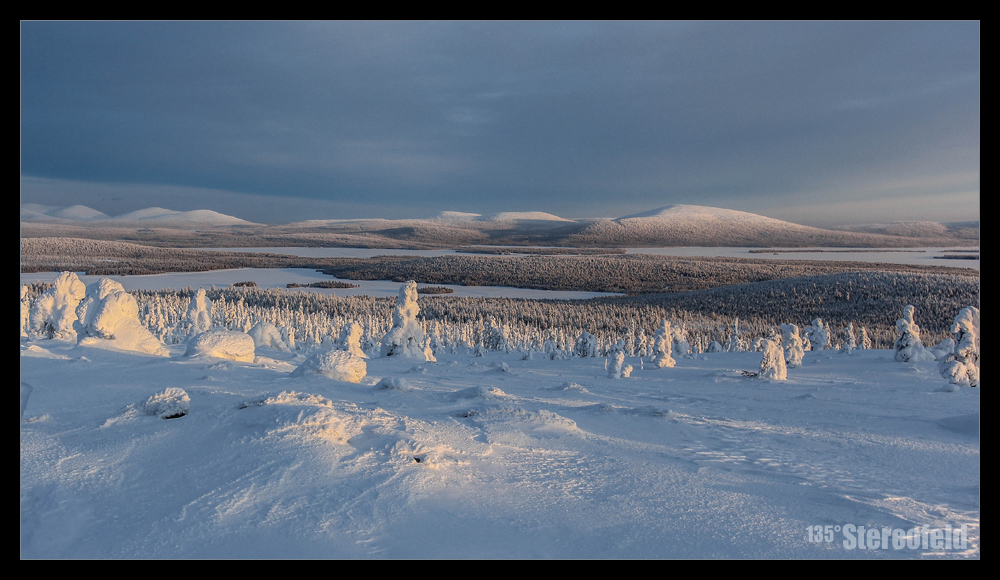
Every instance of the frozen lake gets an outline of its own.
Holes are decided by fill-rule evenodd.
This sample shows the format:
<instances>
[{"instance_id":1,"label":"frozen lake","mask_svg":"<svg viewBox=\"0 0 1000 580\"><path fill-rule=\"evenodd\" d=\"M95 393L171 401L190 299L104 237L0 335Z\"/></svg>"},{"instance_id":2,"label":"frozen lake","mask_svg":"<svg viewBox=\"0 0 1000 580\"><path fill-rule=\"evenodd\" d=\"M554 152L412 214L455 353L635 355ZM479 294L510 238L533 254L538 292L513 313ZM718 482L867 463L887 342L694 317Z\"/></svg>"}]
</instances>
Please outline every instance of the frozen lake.
<instances>
[{"instance_id":1,"label":"frozen lake","mask_svg":"<svg viewBox=\"0 0 1000 580\"><path fill-rule=\"evenodd\" d=\"M185 273L167 273L150 275L116 276L78 275L84 283L89 284L102 278L111 278L121 283L126 290L149 290L193 288L227 287L237 282L254 281L260 288L285 288L288 283L308 284L323 281L338 280L360 286L348 289L302 288L290 289L340 296L365 295L379 297L396 297L402 283L385 280L371 281L343 280L330 277L314 270L299 268L264 269L258 268L235 269ZM473 297L494 297L548 299L583 299L616 294L595 292L542 290L502 287L468 286L433 284L454 289L454 293L440 296ZM54 281L60 273L54 272L20 274L21 284ZM430 299L438 295L421 295L420 300Z\"/></svg>"}]
</instances>

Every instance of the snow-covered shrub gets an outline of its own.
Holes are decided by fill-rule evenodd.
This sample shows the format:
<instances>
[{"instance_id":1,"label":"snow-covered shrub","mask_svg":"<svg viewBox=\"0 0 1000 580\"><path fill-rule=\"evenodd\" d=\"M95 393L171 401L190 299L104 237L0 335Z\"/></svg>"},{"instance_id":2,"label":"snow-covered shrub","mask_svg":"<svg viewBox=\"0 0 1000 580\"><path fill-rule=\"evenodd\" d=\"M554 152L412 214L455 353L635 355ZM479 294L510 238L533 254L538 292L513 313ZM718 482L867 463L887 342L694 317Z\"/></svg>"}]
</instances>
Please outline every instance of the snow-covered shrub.
<instances>
[{"instance_id":1,"label":"snow-covered shrub","mask_svg":"<svg viewBox=\"0 0 1000 580\"><path fill-rule=\"evenodd\" d=\"M692 352L692 348L688 338L688 334L686 328L682 326L672 326L672 346L673 354L678 356L685 357L689 356Z\"/></svg>"},{"instance_id":2,"label":"snow-covered shrub","mask_svg":"<svg viewBox=\"0 0 1000 580\"><path fill-rule=\"evenodd\" d=\"M192 297L188 307L187 318L191 326L190 334L193 335L207 331L212 328L212 320L211 318L213 305L212 301L208 298L204 289L200 288Z\"/></svg>"},{"instance_id":3,"label":"snow-covered shrub","mask_svg":"<svg viewBox=\"0 0 1000 580\"><path fill-rule=\"evenodd\" d=\"M334 380L357 383L367 375L367 365L364 359L347 351L339 350L330 350L315 353L311 355L298 367L292 372L292 376L303 376L309 374L319 374Z\"/></svg>"},{"instance_id":4,"label":"snow-covered shrub","mask_svg":"<svg viewBox=\"0 0 1000 580\"><path fill-rule=\"evenodd\" d=\"M189 342L186 352L187 356L203 356L227 359L242 362L253 362L255 357L255 342L247 333L225 330L210 330L194 336Z\"/></svg>"},{"instance_id":5,"label":"snow-covered shrub","mask_svg":"<svg viewBox=\"0 0 1000 580\"><path fill-rule=\"evenodd\" d=\"M811 350L817 351L827 349L830 341L829 331L822 319L817 317L813 320L811 325L805 330L805 338L808 342Z\"/></svg>"},{"instance_id":6,"label":"snow-covered shrub","mask_svg":"<svg viewBox=\"0 0 1000 580\"><path fill-rule=\"evenodd\" d=\"M69 340L75 340L77 335L73 325L77 321L76 308L86 295L86 286L74 272L62 272L55 282L53 286L41 294L34 302L29 313L30 334L36 337Z\"/></svg>"},{"instance_id":7,"label":"snow-covered shrub","mask_svg":"<svg viewBox=\"0 0 1000 580\"><path fill-rule=\"evenodd\" d=\"M864 350L871 350L873 345L871 339L868 334L866 327L862 326L860 329L859 345L859 349Z\"/></svg>"},{"instance_id":8,"label":"snow-covered shrub","mask_svg":"<svg viewBox=\"0 0 1000 580\"><path fill-rule=\"evenodd\" d=\"M137 300L116 281L107 278L103 278L87 286L85 298L80 302L76 310L77 320L74 326L81 343L106 340L111 342L117 348L162 356L169 356L169 352L160 340L155 337L139 320Z\"/></svg>"},{"instance_id":9,"label":"snow-covered shrub","mask_svg":"<svg viewBox=\"0 0 1000 580\"><path fill-rule=\"evenodd\" d=\"M253 340L256 348L269 348L283 352L291 352L291 350L283 338L281 330L273 323L266 321L259 321L253 325L247 333Z\"/></svg>"},{"instance_id":10,"label":"snow-covered shrub","mask_svg":"<svg viewBox=\"0 0 1000 580\"><path fill-rule=\"evenodd\" d=\"M672 349L672 339L673 335L670 322L666 320L663 320L660 327L652 337L653 365L658 368L670 368L675 366L676 362L671 355Z\"/></svg>"},{"instance_id":11,"label":"snow-covered shrub","mask_svg":"<svg viewBox=\"0 0 1000 580\"><path fill-rule=\"evenodd\" d=\"M952 384L976 387L980 386L979 342L980 312L978 308L970 306L962 310L956 318L951 330L954 334L954 352L943 359L940 364L942 376L949 379Z\"/></svg>"},{"instance_id":12,"label":"snow-covered shrub","mask_svg":"<svg viewBox=\"0 0 1000 580\"><path fill-rule=\"evenodd\" d=\"M894 346L894 359L899 362L906 362L922 360L933 360L933 355L927 352L920 339L920 327L914 322L914 313L915 309L913 305L908 305L904 308L903 317L897 320L896 327L896 338Z\"/></svg>"},{"instance_id":13,"label":"snow-covered shrub","mask_svg":"<svg viewBox=\"0 0 1000 580\"><path fill-rule=\"evenodd\" d=\"M29 290L28 286L22 285L20 289L20 337L28 337L28 333L30 314L30 305Z\"/></svg>"},{"instance_id":14,"label":"snow-covered shrub","mask_svg":"<svg viewBox=\"0 0 1000 580\"><path fill-rule=\"evenodd\" d=\"M745 344L740 335L739 321L738 317L731 328L729 335L729 339L725 350L729 352L740 352L745 350Z\"/></svg>"},{"instance_id":15,"label":"snow-covered shrub","mask_svg":"<svg viewBox=\"0 0 1000 580\"><path fill-rule=\"evenodd\" d=\"M612 348L608 358L608 376L615 379L620 378L629 377L633 369L631 365L624 364L626 355L623 343L619 342Z\"/></svg>"},{"instance_id":16,"label":"snow-covered shrub","mask_svg":"<svg viewBox=\"0 0 1000 580\"><path fill-rule=\"evenodd\" d=\"M787 370L786 363L783 351L776 337L767 340L763 346L763 354L759 372L757 377L761 379L774 380L787 380Z\"/></svg>"},{"instance_id":17,"label":"snow-covered shrub","mask_svg":"<svg viewBox=\"0 0 1000 580\"><path fill-rule=\"evenodd\" d=\"M338 343L339 348L361 358L369 358L362 349L361 344L361 339L363 335L363 330L360 325L354 322L348 322L343 328Z\"/></svg>"},{"instance_id":18,"label":"snow-covered shrub","mask_svg":"<svg viewBox=\"0 0 1000 580\"><path fill-rule=\"evenodd\" d=\"M801 366L804 355L804 350L802 344L802 340L799 334L798 326L793 324L782 324L781 327L783 338L782 344L784 357L786 362L786 367L793 368Z\"/></svg>"},{"instance_id":19,"label":"snow-covered shrub","mask_svg":"<svg viewBox=\"0 0 1000 580\"><path fill-rule=\"evenodd\" d=\"M411 280L407 282L400 288L393 316L393 327L386 333L381 342L380 352L382 357L398 356L427 360L426 354L423 347L425 335L417 318L419 307L417 303L417 287L416 282Z\"/></svg>"},{"instance_id":20,"label":"snow-covered shrub","mask_svg":"<svg viewBox=\"0 0 1000 580\"><path fill-rule=\"evenodd\" d=\"M844 340L841 346L840 351L841 354L851 354L857 347L857 341L854 333L853 322L850 322L843 332Z\"/></svg>"},{"instance_id":21,"label":"snow-covered shrub","mask_svg":"<svg viewBox=\"0 0 1000 580\"><path fill-rule=\"evenodd\" d=\"M164 419L170 419L182 417L188 414L190 410L190 397L183 389L175 387L169 387L163 391L152 396L141 406L145 414L157 416Z\"/></svg>"},{"instance_id":22,"label":"snow-covered shrub","mask_svg":"<svg viewBox=\"0 0 1000 580\"><path fill-rule=\"evenodd\" d=\"M597 357L599 345L595 336L585 330L577 339L574 348L574 354L579 357Z\"/></svg>"}]
</instances>

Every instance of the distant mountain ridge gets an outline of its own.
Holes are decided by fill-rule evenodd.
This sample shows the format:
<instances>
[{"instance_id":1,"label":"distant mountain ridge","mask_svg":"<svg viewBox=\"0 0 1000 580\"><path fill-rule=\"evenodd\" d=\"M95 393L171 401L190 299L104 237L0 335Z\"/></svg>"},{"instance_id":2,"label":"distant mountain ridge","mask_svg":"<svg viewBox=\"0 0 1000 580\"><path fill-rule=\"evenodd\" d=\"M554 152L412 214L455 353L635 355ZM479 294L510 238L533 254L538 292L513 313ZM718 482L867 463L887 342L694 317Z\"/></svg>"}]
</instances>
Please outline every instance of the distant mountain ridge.
<instances>
[{"instance_id":1,"label":"distant mountain ridge","mask_svg":"<svg viewBox=\"0 0 1000 580\"><path fill-rule=\"evenodd\" d=\"M73 235L86 238L88 228L114 229L119 237L130 229L151 228L169 230L173 239L184 238L180 233L194 229L214 232L203 243L246 245L270 239L273 245L307 245L426 248L484 244L601 247L711 246L722 247L882 247L979 245L979 222L948 224L933 222L913 222L828 229L806 226L747 212L707 206L675 204L617 218L583 219L571 220L541 211L502 212L489 216L467 212L445 211L429 219L317 219L280 225L257 224L210 210L178 211L153 207L114 217L81 205L62 208L32 204L21 205L22 235L33 237L48 235ZM240 225L238 235L228 228ZM25 224L33 225L25 235Z\"/></svg>"}]
</instances>

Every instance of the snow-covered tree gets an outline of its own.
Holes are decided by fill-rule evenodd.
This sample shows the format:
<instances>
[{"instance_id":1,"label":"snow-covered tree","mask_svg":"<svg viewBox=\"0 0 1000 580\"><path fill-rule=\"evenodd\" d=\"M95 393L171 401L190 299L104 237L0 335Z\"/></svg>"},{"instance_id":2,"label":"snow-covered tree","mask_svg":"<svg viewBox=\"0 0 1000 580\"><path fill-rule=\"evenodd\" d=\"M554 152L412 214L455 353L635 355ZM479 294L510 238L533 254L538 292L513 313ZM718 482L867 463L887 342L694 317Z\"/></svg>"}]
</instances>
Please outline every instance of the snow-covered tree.
<instances>
[{"instance_id":1,"label":"snow-covered tree","mask_svg":"<svg viewBox=\"0 0 1000 580\"><path fill-rule=\"evenodd\" d=\"M190 334L192 335L204 332L212 328L212 315L213 303L207 296L206 291L200 287L192 297L188 307L187 315L187 319L191 326Z\"/></svg>"},{"instance_id":2,"label":"snow-covered tree","mask_svg":"<svg viewBox=\"0 0 1000 580\"><path fill-rule=\"evenodd\" d=\"M829 347L830 338L828 329L821 318L816 317L811 324L806 330L805 337L809 344L811 350L823 350Z\"/></svg>"},{"instance_id":3,"label":"snow-covered tree","mask_svg":"<svg viewBox=\"0 0 1000 580\"><path fill-rule=\"evenodd\" d=\"M871 350L873 345L871 339L868 334L866 327L862 326L859 333L860 334L859 341L859 349L864 350Z\"/></svg>"},{"instance_id":4,"label":"snow-covered tree","mask_svg":"<svg viewBox=\"0 0 1000 580\"><path fill-rule=\"evenodd\" d=\"M382 339L380 351L382 357L399 356L427 361L424 345L425 334L417 318L420 310L417 301L417 283L411 280L402 285L399 291L393 317L393 326Z\"/></svg>"},{"instance_id":5,"label":"snow-covered tree","mask_svg":"<svg viewBox=\"0 0 1000 580\"><path fill-rule=\"evenodd\" d=\"M845 354L850 354L857 348L857 341L854 333L853 322L850 322L844 330L843 335L844 339L840 349L840 353Z\"/></svg>"},{"instance_id":6,"label":"snow-covered tree","mask_svg":"<svg viewBox=\"0 0 1000 580\"><path fill-rule=\"evenodd\" d=\"M614 344L609 354L608 361L608 377L615 379L629 377L633 369L631 365L625 364L625 345L621 342Z\"/></svg>"},{"instance_id":7,"label":"snow-covered tree","mask_svg":"<svg viewBox=\"0 0 1000 580\"><path fill-rule=\"evenodd\" d=\"M30 314L30 307L29 290L28 286L22 285L20 289L20 337L28 337L28 333Z\"/></svg>"},{"instance_id":8,"label":"snow-covered tree","mask_svg":"<svg viewBox=\"0 0 1000 580\"><path fill-rule=\"evenodd\" d=\"M793 368L801 366L804 355L804 350L802 344L802 340L799 334L798 326L793 324L782 324L781 329L783 336L782 344L784 357L786 362L786 367Z\"/></svg>"},{"instance_id":9,"label":"snow-covered tree","mask_svg":"<svg viewBox=\"0 0 1000 580\"><path fill-rule=\"evenodd\" d=\"M757 376L759 379L776 380L787 380L787 367L783 351L776 336L769 339L766 340L763 346L763 354L759 372Z\"/></svg>"},{"instance_id":10,"label":"snow-covered tree","mask_svg":"<svg viewBox=\"0 0 1000 580\"><path fill-rule=\"evenodd\" d=\"M597 357L598 355L599 344L595 336L588 332L584 331L578 338L574 347L574 354L579 357Z\"/></svg>"},{"instance_id":11,"label":"snow-covered tree","mask_svg":"<svg viewBox=\"0 0 1000 580\"><path fill-rule=\"evenodd\" d=\"M363 331L360 325L354 322L349 322L343 326L338 343L339 348L363 359L368 358L361 347L361 342Z\"/></svg>"},{"instance_id":12,"label":"snow-covered tree","mask_svg":"<svg viewBox=\"0 0 1000 580\"><path fill-rule=\"evenodd\" d=\"M169 356L167 349L140 321L137 301L116 281L104 277L86 287L85 297L79 304L76 311L77 321L73 324L80 342L91 341L111 341L118 348L162 356Z\"/></svg>"},{"instance_id":13,"label":"snow-covered tree","mask_svg":"<svg viewBox=\"0 0 1000 580\"><path fill-rule=\"evenodd\" d=\"M942 376L949 379L952 384L976 387L980 387L979 339L980 313L978 308L970 306L962 310L956 318L951 329L954 335L954 352L943 359L940 364Z\"/></svg>"},{"instance_id":14,"label":"snow-covered tree","mask_svg":"<svg viewBox=\"0 0 1000 580\"><path fill-rule=\"evenodd\" d=\"M920 338L920 329L914 320L915 306L907 305L904 309L902 318L898 319L896 325L896 338L894 346L894 359L899 362L906 362L933 358L925 350Z\"/></svg>"},{"instance_id":15,"label":"snow-covered tree","mask_svg":"<svg viewBox=\"0 0 1000 580\"><path fill-rule=\"evenodd\" d=\"M663 320L660 327L652 337L653 363L656 368L669 368L674 367L676 363L671 354L673 349L672 344L672 339L673 335L670 322L666 320Z\"/></svg>"},{"instance_id":16,"label":"snow-covered tree","mask_svg":"<svg viewBox=\"0 0 1000 580\"><path fill-rule=\"evenodd\" d=\"M55 282L53 286L44 292L34 301L29 314L29 324L32 335L43 338L70 340L76 340L76 332L74 325L77 320L76 308L86 295L86 286L74 272L62 272Z\"/></svg>"}]
</instances>

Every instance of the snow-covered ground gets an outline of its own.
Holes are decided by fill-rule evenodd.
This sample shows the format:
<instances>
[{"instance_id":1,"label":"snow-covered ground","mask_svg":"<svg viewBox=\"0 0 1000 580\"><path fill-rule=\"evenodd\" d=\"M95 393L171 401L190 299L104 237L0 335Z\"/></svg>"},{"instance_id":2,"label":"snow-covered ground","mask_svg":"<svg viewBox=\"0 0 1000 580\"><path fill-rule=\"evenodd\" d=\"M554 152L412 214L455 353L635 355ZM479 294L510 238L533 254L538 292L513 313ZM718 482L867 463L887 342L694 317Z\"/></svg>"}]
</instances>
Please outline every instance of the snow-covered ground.
<instances>
[{"instance_id":1,"label":"snow-covered ground","mask_svg":"<svg viewBox=\"0 0 1000 580\"><path fill-rule=\"evenodd\" d=\"M530 359L515 353L437 353L436 363L400 358L370 358L360 384L333 380L321 374L293 373L309 354L257 348L253 363L186 355L185 345L169 346L169 357L114 350L98 341L85 343L21 338L20 556L33 558L979 558L980 501L980 389L949 389L933 360L898 364L890 351L806 352L803 366L789 369L787 381L758 380L741 372L759 370L761 353L741 352L678 357L674 368L658 368L631 357L631 377L609 379L604 358ZM937 545L940 531L957 530L950 545Z\"/></svg>"}]
</instances>

